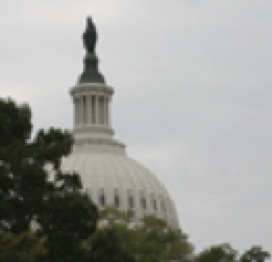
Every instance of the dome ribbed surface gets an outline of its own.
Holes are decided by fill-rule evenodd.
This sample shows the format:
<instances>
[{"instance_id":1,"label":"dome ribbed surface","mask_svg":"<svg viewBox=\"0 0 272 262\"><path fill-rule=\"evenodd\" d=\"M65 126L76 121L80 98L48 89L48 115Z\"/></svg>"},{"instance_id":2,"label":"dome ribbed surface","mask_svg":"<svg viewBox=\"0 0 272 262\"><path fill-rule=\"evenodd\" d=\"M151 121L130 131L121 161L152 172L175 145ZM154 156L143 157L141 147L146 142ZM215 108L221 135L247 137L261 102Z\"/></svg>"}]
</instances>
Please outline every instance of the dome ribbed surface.
<instances>
[{"instance_id":1,"label":"dome ribbed surface","mask_svg":"<svg viewBox=\"0 0 272 262\"><path fill-rule=\"evenodd\" d=\"M62 171L76 171L81 176L82 182L84 188L95 203L100 207L116 205L114 197L118 195L120 202L118 208L122 210L126 210L130 209L134 210L136 218L140 218L148 214L153 214L158 217L166 219L173 227L178 227L177 217L174 205L165 188L149 170L138 163L134 160L124 155L104 153L73 153L68 157L63 159L62 166ZM133 197L133 207L129 206L128 197ZM103 194L105 203L101 203L100 199Z\"/></svg>"}]
</instances>

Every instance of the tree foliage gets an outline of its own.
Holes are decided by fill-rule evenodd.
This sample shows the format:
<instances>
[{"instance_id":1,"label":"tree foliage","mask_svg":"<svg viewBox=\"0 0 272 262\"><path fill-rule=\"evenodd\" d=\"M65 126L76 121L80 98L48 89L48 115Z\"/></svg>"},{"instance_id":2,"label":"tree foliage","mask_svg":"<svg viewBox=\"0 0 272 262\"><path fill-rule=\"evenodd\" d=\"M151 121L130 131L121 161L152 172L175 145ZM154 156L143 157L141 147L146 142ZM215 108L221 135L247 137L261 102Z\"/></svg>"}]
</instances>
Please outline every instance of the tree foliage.
<instances>
[{"instance_id":1,"label":"tree foliage","mask_svg":"<svg viewBox=\"0 0 272 262\"><path fill-rule=\"evenodd\" d=\"M30 262L41 261L46 255L46 250L44 247L42 239L38 238L34 233L29 231L26 231L19 234L13 234L9 232L4 232L6 233L1 234L0 243L0 262Z\"/></svg>"},{"instance_id":2,"label":"tree foliage","mask_svg":"<svg viewBox=\"0 0 272 262\"><path fill-rule=\"evenodd\" d=\"M241 262L265 262L265 260L269 259L271 256L269 252L263 250L262 247L258 246L252 246L249 250L245 251L245 253L241 256L240 261Z\"/></svg>"},{"instance_id":3,"label":"tree foliage","mask_svg":"<svg viewBox=\"0 0 272 262\"><path fill-rule=\"evenodd\" d=\"M83 241L96 230L97 209L81 190L81 183L77 174L63 173L60 169L61 158L68 155L73 141L69 132L51 128L47 131L41 129L31 141L31 109L26 105L18 105L10 99L6 100L0 99L0 106L0 221L0 239L8 248L27 242L22 240L31 240L32 236L24 234L29 231L31 224L36 224L36 232L35 237L42 241L43 246L47 251L44 255L45 261L60 262L76 261L81 255Z\"/></svg>"},{"instance_id":4,"label":"tree foliage","mask_svg":"<svg viewBox=\"0 0 272 262\"><path fill-rule=\"evenodd\" d=\"M270 258L270 256L269 252L265 251L259 246L252 246L249 250L245 251L242 255L238 256L238 252L231 247L230 244L221 244L210 247L199 253L196 259L197 262L266 262L264 261Z\"/></svg>"},{"instance_id":5,"label":"tree foliage","mask_svg":"<svg viewBox=\"0 0 272 262\"><path fill-rule=\"evenodd\" d=\"M197 262L221 262L219 261L226 262L235 262L236 260L237 255L237 251L232 248L229 244L224 244L221 244L213 246L201 252L197 257Z\"/></svg>"},{"instance_id":6,"label":"tree foliage","mask_svg":"<svg viewBox=\"0 0 272 262\"><path fill-rule=\"evenodd\" d=\"M171 228L164 220L151 216L147 216L142 219L140 223L136 223L132 212L122 212L113 208L109 208L100 212L100 227L94 235L89 239L88 246L91 255L94 255L98 257L105 252L112 255L105 257L101 261L116 261L111 259L114 257L117 261L126 261L153 262L174 260L177 261L187 261L188 258L192 256L193 249L186 236L180 230ZM99 261L92 257L93 261ZM117 249L117 253L113 251Z\"/></svg>"},{"instance_id":7,"label":"tree foliage","mask_svg":"<svg viewBox=\"0 0 272 262\"><path fill-rule=\"evenodd\" d=\"M107 227L97 230L95 233L86 244L86 256L84 261L101 262L99 261L108 262L120 262L118 261L127 262L134 262L135 260L134 255L129 245L131 239L131 235L127 228L123 225L116 225L111 227Z\"/></svg>"}]
</instances>

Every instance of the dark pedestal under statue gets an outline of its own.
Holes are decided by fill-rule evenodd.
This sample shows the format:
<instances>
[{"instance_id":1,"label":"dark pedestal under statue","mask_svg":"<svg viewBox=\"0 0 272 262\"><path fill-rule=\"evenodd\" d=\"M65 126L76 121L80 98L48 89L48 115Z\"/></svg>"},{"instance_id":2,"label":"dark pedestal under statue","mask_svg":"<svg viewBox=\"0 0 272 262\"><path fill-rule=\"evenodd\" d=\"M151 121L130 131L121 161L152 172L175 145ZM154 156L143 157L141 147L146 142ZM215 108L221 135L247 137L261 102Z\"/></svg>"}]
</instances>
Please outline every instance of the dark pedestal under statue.
<instances>
[{"instance_id":1,"label":"dark pedestal under statue","mask_svg":"<svg viewBox=\"0 0 272 262\"><path fill-rule=\"evenodd\" d=\"M82 36L83 40L84 47L86 51L86 54L84 60L84 70L79 79L79 83L105 83L105 81L103 75L99 72L98 67L98 59L96 55L95 50L97 39L98 38L97 33L95 26L91 17L87 17L86 29Z\"/></svg>"}]
</instances>

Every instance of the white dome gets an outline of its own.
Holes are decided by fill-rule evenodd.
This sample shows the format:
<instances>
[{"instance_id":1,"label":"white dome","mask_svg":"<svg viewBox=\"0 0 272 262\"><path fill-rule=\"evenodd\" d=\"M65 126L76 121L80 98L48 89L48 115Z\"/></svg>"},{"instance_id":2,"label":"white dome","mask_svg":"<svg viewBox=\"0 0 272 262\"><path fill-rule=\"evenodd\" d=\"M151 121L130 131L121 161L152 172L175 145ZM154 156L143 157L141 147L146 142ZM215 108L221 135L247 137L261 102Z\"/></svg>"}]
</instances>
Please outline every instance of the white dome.
<instances>
[{"instance_id":1,"label":"white dome","mask_svg":"<svg viewBox=\"0 0 272 262\"><path fill-rule=\"evenodd\" d=\"M68 157L63 159L62 166L62 171L76 171L81 177L83 186L86 191L93 201L100 208L107 206L116 206L121 210L125 210L133 209L136 218L140 218L148 214L153 214L157 217L165 219L168 223L174 227L178 227L178 223L176 211L173 203L164 187L150 171L135 161L127 157L124 153L104 152L93 152L84 150L83 152L74 152Z\"/></svg>"},{"instance_id":2,"label":"white dome","mask_svg":"<svg viewBox=\"0 0 272 262\"><path fill-rule=\"evenodd\" d=\"M61 169L69 172L76 171L81 177L83 187L94 202L100 208L104 208L107 206L115 206L119 209L125 211L132 209L135 215L135 222L146 215L152 214L159 218L165 219L172 227L179 227L175 207L166 190L163 186L150 171L126 156L125 145L114 139L114 131L111 126L110 107L114 89L106 84L97 67L98 59L94 53L87 53L84 59L84 71L76 85L72 87L70 92L73 100L74 110L74 131L73 129L74 143L71 155L63 159Z\"/></svg>"}]
</instances>

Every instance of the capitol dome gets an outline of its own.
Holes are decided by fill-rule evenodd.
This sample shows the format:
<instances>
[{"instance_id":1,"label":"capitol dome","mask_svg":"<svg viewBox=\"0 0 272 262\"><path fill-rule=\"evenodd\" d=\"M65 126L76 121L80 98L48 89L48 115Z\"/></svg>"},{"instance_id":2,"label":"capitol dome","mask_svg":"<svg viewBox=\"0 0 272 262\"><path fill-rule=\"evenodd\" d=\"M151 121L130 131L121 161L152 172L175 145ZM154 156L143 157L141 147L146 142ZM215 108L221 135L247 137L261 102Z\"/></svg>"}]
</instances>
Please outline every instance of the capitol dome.
<instances>
[{"instance_id":1,"label":"capitol dome","mask_svg":"<svg viewBox=\"0 0 272 262\"><path fill-rule=\"evenodd\" d=\"M150 171L126 155L125 145L113 138L114 132L111 126L110 111L110 104L114 89L106 84L103 76L98 69L98 60L94 50L97 35L91 19L87 19L87 28L83 36L86 53L84 61L84 71L80 77L78 82L71 90L74 107L74 144L71 154L62 160L62 170L70 172L75 171L80 175L84 189L92 200L101 209L110 206L114 206L122 211L133 210L136 221L148 214L152 214L159 218L165 219L172 227L179 228L175 206L166 189Z\"/></svg>"},{"instance_id":2,"label":"capitol dome","mask_svg":"<svg viewBox=\"0 0 272 262\"><path fill-rule=\"evenodd\" d=\"M63 161L62 169L66 171L76 171L80 174L84 188L93 201L99 208L103 208L107 206L114 206L119 209L124 211L129 210L133 210L136 218L138 219L148 214L152 214L157 217L165 219L174 227L178 227L178 223L175 209L173 203L164 187L150 171L132 159L122 155L110 153L92 153L88 152L74 153Z\"/></svg>"}]
</instances>

